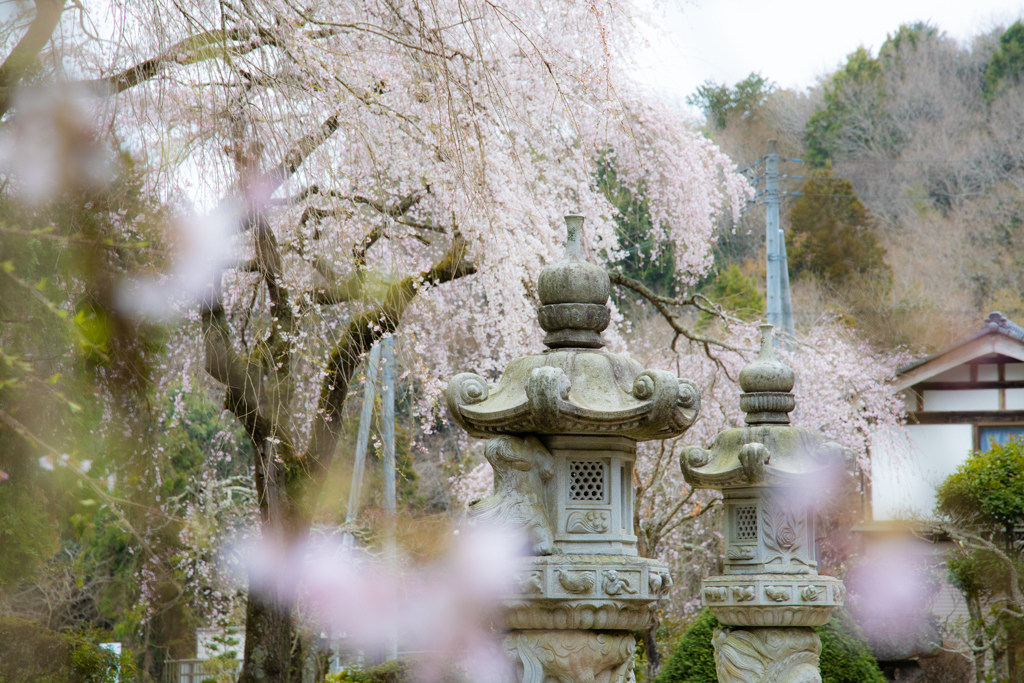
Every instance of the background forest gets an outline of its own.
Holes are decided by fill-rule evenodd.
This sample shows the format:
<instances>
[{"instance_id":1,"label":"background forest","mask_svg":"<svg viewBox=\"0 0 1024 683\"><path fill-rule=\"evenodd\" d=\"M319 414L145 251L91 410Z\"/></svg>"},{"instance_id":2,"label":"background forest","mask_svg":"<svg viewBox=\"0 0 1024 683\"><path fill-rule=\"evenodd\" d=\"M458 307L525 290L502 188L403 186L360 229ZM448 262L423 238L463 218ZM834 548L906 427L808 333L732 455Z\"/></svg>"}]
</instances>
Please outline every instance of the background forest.
<instances>
[{"instance_id":1,"label":"background forest","mask_svg":"<svg viewBox=\"0 0 1024 683\"><path fill-rule=\"evenodd\" d=\"M799 92L775 88L768 75L754 74L731 86L706 82L689 100L705 112L708 134L743 167L764 155L766 139L778 139L783 158L783 216L797 319L806 326L825 310L841 311L869 340L890 348L906 344L916 352L932 352L972 331L990 310L999 310L1012 320L1024 318L1024 271L1019 193L1024 176L1021 160L1021 81L1024 68L1024 27L1019 23L974 38L968 45L958 43L935 27L923 23L897 28L874 56L861 47L815 88ZM745 275L763 277L763 211L748 209L735 233L727 232L718 245L718 273L737 265ZM763 191L763 165L747 173Z\"/></svg>"},{"instance_id":2,"label":"background forest","mask_svg":"<svg viewBox=\"0 0 1024 683\"><path fill-rule=\"evenodd\" d=\"M260 665L290 680L323 679L333 651L359 648L248 589L258 575L286 598L337 598L329 580L296 597L288 572L310 556L333 569L339 530L369 549L379 548L382 533L380 457L371 457L358 521L344 524L367 350L394 332L397 357L398 540L411 573L401 580L447 595L461 591L414 572L453 551L452 523L490 484L479 446L454 430L436 401L448 375L471 368L490 377L534 343L535 272L561 254L560 214L570 207L588 215L589 255L612 265L617 316L610 344L699 381L706 417L685 437L699 443L740 420L734 378L755 347L750 324L764 313L763 163L766 140L776 138L785 159L783 212L800 344L786 358L803 375L801 424L824 429L864 458L869 424L899 424L903 410L884 385L908 354L933 351L973 329L991 308L1024 320L1024 203L1024 26L1018 23L959 45L929 25L900 26L875 56L861 50L809 92L782 91L758 73L733 86L707 83L692 96L706 118L698 123L637 98L613 68L627 40L613 29L618 19L565 2L558 20L593 41L589 51L550 35L549 16L528 2L519 14L504 14L491 4L426 9L385 2L343 9L276 3L132 5L114 58L84 8L43 0L22 6L0 29L0 137L0 628L0 681L111 679L162 680L170 661L194 657L197 628L220 629L224 680L245 647L245 680L256 680L254 642L273 652ZM681 442L650 449L638 473L637 532L643 554L665 558L676 568L676 584L660 625L639 637L650 677L696 611L699 580L720 555L715 499L686 489L676 466ZM295 531L318 542L292 547L260 576L248 545L257 529ZM384 629L366 609L352 610L337 632ZM211 266L200 255L227 242L232 261ZM854 558L837 545L826 564L840 574ZM456 632L438 650L466 649L471 636ZM488 21L488 40L453 29ZM119 662L96 646L112 640L125 646ZM197 203L210 208L203 220L180 221ZM38 87L71 83L71 97ZM247 626L244 646L231 635Z\"/></svg>"}]
</instances>

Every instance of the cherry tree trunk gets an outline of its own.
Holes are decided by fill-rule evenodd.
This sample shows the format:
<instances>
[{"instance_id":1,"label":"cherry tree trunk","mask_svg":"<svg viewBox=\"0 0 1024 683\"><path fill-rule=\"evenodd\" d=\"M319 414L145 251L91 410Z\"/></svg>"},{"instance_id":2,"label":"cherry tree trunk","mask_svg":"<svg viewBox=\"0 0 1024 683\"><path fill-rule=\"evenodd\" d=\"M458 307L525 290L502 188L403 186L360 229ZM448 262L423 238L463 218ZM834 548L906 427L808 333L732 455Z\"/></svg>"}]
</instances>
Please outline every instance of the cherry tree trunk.
<instances>
[{"instance_id":1,"label":"cherry tree trunk","mask_svg":"<svg viewBox=\"0 0 1024 683\"><path fill-rule=\"evenodd\" d=\"M246 631L244 663L239 683L252 683L273 681L282 683L292 680L292 642L298 642L294 635L294 625L290 606L283 604L274 598L258 591L251 591L247 600L246 615Z\"/></svg>"}]
</instances>

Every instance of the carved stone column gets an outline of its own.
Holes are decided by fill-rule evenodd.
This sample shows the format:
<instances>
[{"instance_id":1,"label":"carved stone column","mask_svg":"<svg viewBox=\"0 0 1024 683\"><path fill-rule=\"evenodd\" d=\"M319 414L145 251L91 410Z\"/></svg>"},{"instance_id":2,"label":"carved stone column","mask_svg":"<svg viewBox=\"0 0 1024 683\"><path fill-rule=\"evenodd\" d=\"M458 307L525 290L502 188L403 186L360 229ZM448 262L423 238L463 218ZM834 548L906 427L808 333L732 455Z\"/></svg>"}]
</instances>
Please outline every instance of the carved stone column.
<instances>
[{"instance_id":1,"label":"carved stone column","mask_svg":"<svg viewBox=\"0 0 1024 683\"><path fill-rule=\"evenodd\" d=\"M676 437L692 425L698 414L701 394L694 383L659 370L646 370L632 359L604 351L601 333L609 323L609 278L605 271L583 260L581 253L582 217L567 216L568 240L564 259L543 270L538 281L540 326L546 331L546 351L513 360L495 386L473 373L455 375L445 392L451 416L472 436L488 439L484 454L494 469L494 494L470 507L470 523L523 531L529 541L514 592L505 601L500 626L509 631L503 643L520 681L532 683L620 683L633 680L634 631L650 625L656 605L673 583L666 565L638 556L633 525L635 494L632 479L638 441Z\"/></svg>"},{"instance_id":2,"label":"carved stone column","mask_svg":"<svg viewBox=\"0 0 1024 683\"><path fill-rule=\"evenodd\" d=\"M740 405L746 414L746 427L720 432L710 450L692 447L683 451L681 465L686 480L694 487L722 490L724 503L725 575L706 578L702 583L702 601L728 629L719 630L713 638L719 683L821 683L817 666L822 644L811 627L826 623L836 607L844 603L845 589L840 579L817 575L814 549L816 507L821 497L845 485L846 449L826 441L816 432L790 426L789 413L795 408L793 371L775 359L771 337L772 325L762 325L761 356L740 373Z\"/></svg>"}]
</instances>

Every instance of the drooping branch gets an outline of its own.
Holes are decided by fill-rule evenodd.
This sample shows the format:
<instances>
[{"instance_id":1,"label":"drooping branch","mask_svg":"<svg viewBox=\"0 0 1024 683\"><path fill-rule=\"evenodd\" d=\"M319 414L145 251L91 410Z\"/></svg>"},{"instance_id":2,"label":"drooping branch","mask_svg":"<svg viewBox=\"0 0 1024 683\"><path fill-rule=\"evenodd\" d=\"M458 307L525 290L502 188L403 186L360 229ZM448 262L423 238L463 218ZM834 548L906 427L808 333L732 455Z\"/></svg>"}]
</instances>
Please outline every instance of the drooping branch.
<instances>
[{"instance_id":1,"label":"drooping branch","mask_svg":"<svg viewBox=\"0 0 1024 683\"><path fill-rule=\"evenodd\" d=\"M36 0L36 14L24 35L0 66L0 119L4 116L12 104L14 91L43 48L50 39L61 17L64 7L63 0Z\"/></svg>"},{"instance_id":2,"label":"drooping branch","mask_svg":"<svg viewBox=\"0 0 1024 683\"><path fill-rule=\"evenodd\" d=\"M633 291L649 301L674 331L674 337L671 346L674 352L678 338L683 338L703 346L706 356L716 364L726 375L731 380L735 381L725 364L712 352L711 346L736 353L741 354L743 350L720 340L702 335L683 323L678 315L673 312L673 308L688 306L694 307L701 311L727 319L731 319L721 309L702 294L697 294L687 297L673 299L656 294L641 282L617 272L608 272L612 283Z\"/></svg>"},{"instance_id":3,"label":"drooping branch","mask_svg":"<svg viewBox=\"0 0 1024 683\"><path fill-rule=\"evenodd\" d=\"M287 421L281 422L279 413L269 410L263 379L266 359L242 359L234 349L221 295L221 271L216 271L211 282L211 289L201 307L201 320L203 332L206 370L211 377L225 387L225 405L243 424L256 445L267 439L276 439L280 444L279 451L286 456L294 453L294 442L289 432ZM281 253L265 215L268 199L337 128L337 116L331 116L314 131L297 141L278 165L255 180L258 191L249 187L242 198L236 195L222 201L221 207L226 210L242 204L245 210L239 212L239 231L254 231L256 258L244 264L259 272L269 292L275 316L282 325L280 329L275 324L269 339L271 361L275 366L274 375L280 379L278 364L287 360L286 340L291 331L292 310L288 302L288 294L281 284Z\"/></svg>"},{"instance_id":4,"label":"drooping branch","mask_svg":"<svg viewBox=\"0 0 1024 683\"><path fill-rule=\"evenodd\" d=\"M451 246L442 258L429 269L419 274L408 276L390 285L378 305L354 318L342 338L332 351L328 363L328 371L321 384L319 404L312 431L312 436L304 460L304 479L315 487L320 483L336 449L341 430L342 413L352 377L360 360L380 338L395 331L406 309L422 285L435 285L453 281L475 273L475 267L466 260L467 243L456 231Z\"/></svg>"}]
</instances>

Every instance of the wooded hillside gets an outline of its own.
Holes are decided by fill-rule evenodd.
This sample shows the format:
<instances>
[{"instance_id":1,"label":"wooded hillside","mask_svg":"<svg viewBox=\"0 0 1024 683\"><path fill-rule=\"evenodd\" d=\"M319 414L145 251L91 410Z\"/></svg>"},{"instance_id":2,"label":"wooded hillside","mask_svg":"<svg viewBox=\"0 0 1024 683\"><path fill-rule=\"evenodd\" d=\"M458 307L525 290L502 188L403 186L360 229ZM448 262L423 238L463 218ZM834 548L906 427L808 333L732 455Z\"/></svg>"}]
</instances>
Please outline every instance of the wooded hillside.
<instances>
[{"instance_id":1,"label":"wooded hillside","mask_svg":"<svg viewBox=\"0 0 1024 683\"><path fill-rule=\"evenodd\" d=\"M826 308L841 312L874 341L932 351L976 326L987 312L998 309L1012 319L1024 318L1024 194L1024 26L1019 22L960 43L929 24L904 25L890 35L876 55L861 47L816 87L802 92L774 88L768 74L754 74L731 87L706 82L690 100L705 111L709 133L742 167L761 158L768 138L778 138L783 159L783 226L787 231L797 325L813 322ZM732 236L727 234L720 246L720 269L745 262L748 275L763 273L763 207L753 204ZM763 191L762 165L748 174Z\"/></svg>"}]
</instances>

